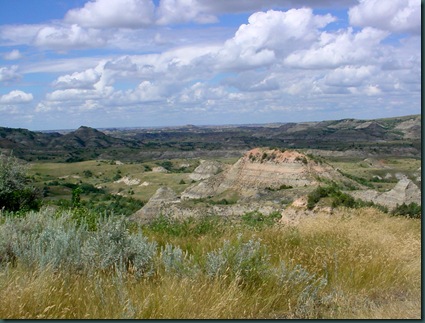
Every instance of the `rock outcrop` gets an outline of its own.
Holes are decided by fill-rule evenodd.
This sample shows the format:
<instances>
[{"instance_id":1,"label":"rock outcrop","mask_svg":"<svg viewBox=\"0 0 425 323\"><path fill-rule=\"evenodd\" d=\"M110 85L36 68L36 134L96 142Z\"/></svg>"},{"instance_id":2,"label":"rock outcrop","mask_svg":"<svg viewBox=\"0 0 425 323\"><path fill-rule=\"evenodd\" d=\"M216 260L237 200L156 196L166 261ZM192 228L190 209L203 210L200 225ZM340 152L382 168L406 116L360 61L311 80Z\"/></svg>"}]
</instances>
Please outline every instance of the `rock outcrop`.
<instances>
[{"instance_id":1,"label":"rock outcrop","mask_svg":"<svg viewBox=\"0 0 425 323\"><path fill-rule=\"evenodd\" d=\"M327 164L322 164L301 153L291 150L284 151L256 148L249 151L231 167L217 176L211 177L206 180L185 190L182 195L182 199L201 198L217 195L227 190L231 190L238 193L243 197L247 197L255 195L259 190L270 189L278 189L283 186L292 187L303 187L318 184L318 178L324 178L332 180L343 177L337 171Z\"/></svg>"},{"instance_id":2,"label":"rock outcrop","mask_svg":"<svg viewBox=\"0 0 425 323\"><path fill-rule=\"evenodd\" d=\"M152 172L159 173L168 173L169 171L163 167L161 166L156 166L158 167L153 167L152 170Z\"/></svg>"},{"instance_id":3,"label":"rock outcrop","mask_svg":"<svg viewBox=\"0 0 425 323\"><path fill-rule=\"evenodd\" d=\"M203 180L215 175L222 171L223 167L224 166L220 163L216 161L206 160L202 160L200 165L194 170L192 174L189 175L190 179L197 181Z\"/></svg>"},{"instance_id":4,"label":"rock outcrop","mask_svg":"<svg viewBox=\"0 0 425 323\"><path fill-rule=\"evenodd\" d=\"M293 201L293 203L284 209L281 213L282 216L279 222L285 225L297 225L301 218L315 216L320 214L325 215L329 215L333 214L333 208L326 206L320 206L318 205L310 211L307 207L307 196L303 196Z\"/></svg>"},{"instance_id":5,"label":"rock outcrop","mask_svg":"<svg viewBox=\"0 0 425 323\"><path fill-rule=\"evenodd\" d=\"M136 178L132 179L130 177L126 176L123 177L116 181L113 182L116 183L123 183L129 186L136 185L140 184L140 180Z\"/></svg>"},{"instance_id":6,"label":"rock outcrop","mask_svg":"<svg viewBox=\"0 0 425 323\"><path fill-rule=\"evenodd\" d=\"M158 216L162 213L164 209L169 208L169 206L180 202L180 200L176 194L171 188L167 187L160 187L156 192L142 208L131 216L131 220L143 223L148 222Z\"/></svg>"},{"instance_id":7,"label":"rock outcrop","mask_svg":"<svg viewBox=\"0 0 425 323\"><path fill-rule=\"evenodd\" d=\"M358 198L365 201L370 201L387 207L390 209L394 209L397 205L414 203L421 204L421 192L417 185L413 183L410 179L404 177L399 181L393 189L387 192L381 193L374 190L353 191L348 193L355 198Z\"/></svg>"}]
</instances>

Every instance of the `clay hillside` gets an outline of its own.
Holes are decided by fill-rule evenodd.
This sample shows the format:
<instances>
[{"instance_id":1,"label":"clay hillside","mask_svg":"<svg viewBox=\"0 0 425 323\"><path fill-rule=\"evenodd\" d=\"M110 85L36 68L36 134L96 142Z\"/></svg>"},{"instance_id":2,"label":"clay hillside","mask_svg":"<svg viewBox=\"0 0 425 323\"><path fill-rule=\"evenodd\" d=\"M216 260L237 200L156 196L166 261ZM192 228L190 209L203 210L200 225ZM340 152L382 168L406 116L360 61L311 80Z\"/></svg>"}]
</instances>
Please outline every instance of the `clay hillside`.
<instances>
[{"instance_id":1,"label":"clay hillside","mask_svg":"<svg viewBox=\"0 0 425 323\"><path fill-rule=\"evenodd\" d=\"M185 190L182 195L182 199L190 199L203 198L220 194L228 190L236 192L243 197L248 197L253 196L259 191L267 189L270 191L274 191L285 188L301 188L315 186L324 180L343 181L348 181L341 174L329 165L312 158L312 157L293 150L277 150L254 148L246 153L231 167L218 175L210 177L206 180Z\"/></svg>"},{"instance_id":2,"label":"clay hillside","mask_svg":"<svg viewBox=\"0 0 425 323\"><path fill-rule=\"evenodd\" d=\"M276 211L281 212L286 203L306 194L322 183L335 181L343 185L348 185L352 187L363 188L358 184L343 176L331 166L315 158L293 150L284 150L255 148L245 153L236 163L229 167L216 163L203 162L189 177L201 180L186 189L178 196L169 188L160 188L144 207L133 215L132 219L138 221L145 222L161 214L177 217L193 216L212 213L228 216L237 216L249 212L261 210L262 213L268 214ZM197 203L191 206L190 201L209 200L210 202L223 201L230 196L234 203L217 206L215 202L202 207Z\"/></svg>"}]
</instances>

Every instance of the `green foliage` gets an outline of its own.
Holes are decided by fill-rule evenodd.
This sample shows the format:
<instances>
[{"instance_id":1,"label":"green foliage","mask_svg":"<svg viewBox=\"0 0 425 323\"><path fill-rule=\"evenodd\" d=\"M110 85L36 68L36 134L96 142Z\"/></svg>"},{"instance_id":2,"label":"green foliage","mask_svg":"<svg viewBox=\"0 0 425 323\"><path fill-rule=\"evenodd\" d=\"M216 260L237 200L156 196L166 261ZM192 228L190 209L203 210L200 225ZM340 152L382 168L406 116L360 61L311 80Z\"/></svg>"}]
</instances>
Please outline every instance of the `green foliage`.
<instances>
[{"instance_id":1,"label":"green foliage","mask_svg":"<svg viewBox=\"0 0 425 323\"><path fill-rule=\"evenodd\" d=\"M172 170L173 172L173 163L170 161L160 161L162 162L157 162L157 165L162 167L171 172Z\"/></svg>"},{"instance_id":2,"label":"green foliage","mask_svg":"<svg viewBox=\"0 0 425 323\"><path fill-rule=\"evenodd\" d=\"M335 193L337 189L333 186L319 186L307 196L307 207L309 210L313 209L320 200L321 199L330 196L330 195Z\"/></svg>"},{"instance_id":3,"label":"green foliage","mask_svg":"<svg viewBox=\"0 0 425 323\"><path fill-rule=\"evenodd\" d=\"M117 181L122 178L121 171L119 170L118 169L115 175L114 175L112 179L113 181Z\"/></svg>"},{"instance_id":4,"label":"green foliage","mask_svg":"<svg viewBox=\"0 0 425 323\"><path fill-rule=\"evenodd\" d=\"M89 178L93 176L93 175L92 171L88 170L84 170L83 173L83 175L87 178Z\"/></svg>"},{"instance_id":5,"label":"green foliage","mask_svg":"<svg viewBox=\"0 0 425 323\"><path fill-rule=\"evenodd\" d=\"M404 203L400 205L395 206L397 207L390 213L393 215L408 216L408 217L421 219L421 206L416 203L413 202L409 204L408 205Z\"/></svg>"},{"instance_id":6,"label":"green foliage","mask_svg":"<svg viewBox=\"0 0 425 323\"><path fill-rule=\"evenodd\" d=\"M350 179L355 181L360 184L370 188L374 188L374 186L366 179L364 179L364 178L349 174L340 170L337 171L342 174L344 176Z\"/></svg>"},{"instance_id":7,"label":"green foliage","mask_svg":"<svg viewBox=\"0 0 425 323\"><path fill-rule=\"evenodd\" d=\"M107 194L101 195L96 195L87 200L83 200L81 203L84 207L89 209L96 213L101 214L118 214L128 216L132 214L144 206L144 202L140 200L136 199L132 197L127 197L119 195Z\"/></svg>"},{"instance_id":8,"label":"green foliage","mask_svg":"<svg viewBox=\"0 0 425 323\"><path fill-rule=\"evenodd\" d=\"M41 192L31 185L30 180L26 174L26 168L18 162L18 160L12 156L8 156L0 155L0 209L15 212L19 211L24 212L30 210L38 210L41 205Z\"/></svg>"},{"instance_id":9,"label":"green foliage","mask_svg":"<svg viewBox=\"0 0 425 323\"><path fill-rule=\"evenodd\" d=\"M236 204L237 201L233 199L228 199L224 198L216 201L214 200L208 200L208 203L212 205L229 205Z\"/></svg>"},{"instance_id":10,"label":"green foliage","mask_svg":"<svg viewBox=\"0 0 425 323\"><path fill-rule=\"evenodd\" d=\"M273 212L268 215L264 215L257 211L253 211L255 212L249 212L244 214L241 218L243 223L251 227L257 227L270 226L276 223L277 220L281 218L281 214L278 212Z\"/></svg>"},{"instance_id":11,"label":"green foliage","mask_svg":"<svg viewBox=\"0 0 425 323\"><path fill-rule=\"evenodd\" d=\"M283 184L278 187L279 188L266 187L266 190L271 191L278 191L282 190L291 189L294 187L290 185L287 185Z\"/></svg>"},{"instance_id":12,"label":"green foliage","mask_svg":"<svg viewBox=\"0 0 425 323\"><path fill-rule=\"evenodd\" d=\"M81 202L81 195L82 191L80 187L77 186L77 187L72 190L72 194L71 203L72 207L79 207Z\"/></svg>"},{"instance_id":13,"label":"green foliage","mask_svg":"<svg viewBox=\"0 0 425 323\"><path fill-rule=\"evenodd\" d=\"M163 234L176 237L189 237L191 236L196 237L204 235L208 233L218 233L222 231L223 227L221 219L217 216L205 216L198 218L188 218L181 220L174 219L163 215L161 215L146 225L145 230L157 233L158 234Z\"/></svg>"},{"instance_id":14,"label":"green foliage","mask_svg":"<svg viewBox=\"0 0 425 323\"><path fill-rule=\"evenodd\" d=\"M308 163L308 159L307 161L306 157L302 156L304 157L301 157L299 156L295 158L296 161L300 161L304 164L307 164Z\"/></svg>"},{"instance_id":15,"label":"green foliage","mask_svg":"<svg viewBox=\"0 0 425 323\"><path fill-rule=\"evenodd\" d=\"M356 200L351 196L347 194L342 192L336 185L332 185L328 186L320 186L310 193L307 197L307 208L311 210L315 207L318 202L323 198L327 198L328 197L332 199L332 207L345 206L343 207L352 208L366 207L368 206L377 208L384 212L388 212L387 208L380 205L375 204L372 202L365 202L361 200Z\"/></svg>"},{"instance_id":16,"label":"green foliage","mask_svg":"<svg viewBox=\"0 0 425 323\"><path fill-rule=\"evenodd\" d=\"M74 206L71 210L71 218L75 221L78 226L85 226L90 231L95 231L97 230L97 226L99 215L95 212L88 208L82 206L78 204L78 206Z\"/></svg>"}]
</instances>

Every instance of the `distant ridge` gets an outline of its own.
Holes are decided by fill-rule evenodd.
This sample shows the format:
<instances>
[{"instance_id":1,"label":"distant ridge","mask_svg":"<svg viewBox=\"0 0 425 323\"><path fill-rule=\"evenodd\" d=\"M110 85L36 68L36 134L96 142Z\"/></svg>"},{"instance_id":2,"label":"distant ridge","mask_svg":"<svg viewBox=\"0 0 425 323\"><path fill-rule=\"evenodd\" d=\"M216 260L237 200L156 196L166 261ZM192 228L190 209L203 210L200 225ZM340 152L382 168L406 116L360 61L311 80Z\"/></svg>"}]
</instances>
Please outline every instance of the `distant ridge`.
<instances>
[{"instance_id":1,"label":"distant ridge","mask_svg":"<svg viewBox=\"0 0 425 323\"><path fill-rule=\"evenodd\" d=\"M401 156L421 156L421 115L366 120L347 119L326 121L256 125L228 126L199 126L187 125L179 127L154 128L127 128L122 130L115 128L99 130L85 126L69 132L39 132L25 129L0 127L0 152L7 153L12 151L15 156L29 161L34 160L74 161L100 158L107 159L139 160L196 157L208 156L219 157L240 156L244 151L257 147L268 147L310 149L344 152L365 157L378 154Z\"/></svg>"}]
</instances>

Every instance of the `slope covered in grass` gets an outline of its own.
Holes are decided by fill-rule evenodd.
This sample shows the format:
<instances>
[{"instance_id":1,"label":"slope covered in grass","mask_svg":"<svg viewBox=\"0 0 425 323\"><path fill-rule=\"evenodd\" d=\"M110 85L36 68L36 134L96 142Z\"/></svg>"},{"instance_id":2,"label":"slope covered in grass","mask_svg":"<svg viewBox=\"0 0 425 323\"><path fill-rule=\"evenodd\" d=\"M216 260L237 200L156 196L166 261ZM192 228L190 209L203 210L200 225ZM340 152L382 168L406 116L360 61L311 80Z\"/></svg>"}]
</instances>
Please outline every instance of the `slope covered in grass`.
<instances>
[{"instance_id":1,"label":"slope covered in grass","mask_svg":"<svg viewBox=\"0 0 425 323\"><path fill-rule=\"evenodd\" d=\"M101 218L94 227L87 227L80 213L77 221L72 211L57 211L46 209L18 218L0 215L0 291L5 297L0 297L0 317L5 318L419 318L421 314L421 237L420 220L401 217L391 217L372 208L350 209L339 208L333 216L305 218L296 226L286 226L256 217L258 226L252 218L237 223L214 217L177 222L165 219L140 227L120 217Z\"/></svg>"}]
</instances>

